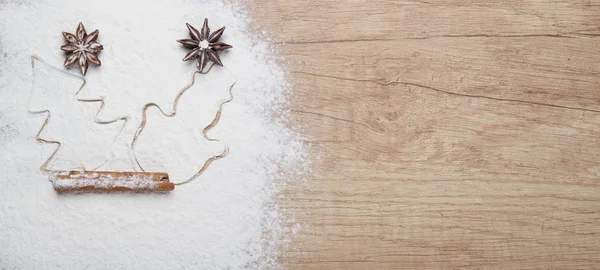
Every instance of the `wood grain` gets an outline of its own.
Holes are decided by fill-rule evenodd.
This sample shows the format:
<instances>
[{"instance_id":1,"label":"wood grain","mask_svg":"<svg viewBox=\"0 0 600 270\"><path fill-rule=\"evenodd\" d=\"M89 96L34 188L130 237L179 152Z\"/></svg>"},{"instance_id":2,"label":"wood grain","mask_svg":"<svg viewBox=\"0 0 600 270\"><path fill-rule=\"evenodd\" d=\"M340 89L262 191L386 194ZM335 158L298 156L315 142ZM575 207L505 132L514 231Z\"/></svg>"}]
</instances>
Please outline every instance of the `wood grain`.
<instances>
[{"instance_id":1,"label":"wood grain","mask_svg":"<svg viewBox=\"0 0 600 270\"><path fill-rule=\"evenodd\" d=\"M314 172L309 181L290 185L284 190L283 207L295 213L296 220L305 225L281 260L285 266L294 269L467 268L600 268L600 1L509 0L503 1L442 0L438 1L385 1L381 0L309 1L258 0L250 2L256 23L272 32L294 80L293 121L305 127L314 160Z\"/></svg>"}]
</instances>

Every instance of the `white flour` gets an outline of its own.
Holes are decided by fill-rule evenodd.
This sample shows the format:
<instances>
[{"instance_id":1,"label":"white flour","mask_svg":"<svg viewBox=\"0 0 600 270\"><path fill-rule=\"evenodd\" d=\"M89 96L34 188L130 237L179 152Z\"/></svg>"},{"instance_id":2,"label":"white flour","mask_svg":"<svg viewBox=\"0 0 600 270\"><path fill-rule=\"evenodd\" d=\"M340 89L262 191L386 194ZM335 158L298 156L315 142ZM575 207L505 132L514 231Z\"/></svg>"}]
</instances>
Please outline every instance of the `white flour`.
<instances>
[{"instance_id":1,"label":"white flour","mask_svg":"<svg viewBox=\"0 0 600 270\"><path fill-rule=\"evenodd\" d=\"M301 177L300 173L307 171L306 152L298 134L271 116L287 117L286 100L288 87L283 70L276 62L267 40L251 35L248 29L251 23L246 10L238 4L225 4L219 1L141 1L0 0L0 268L35 269L206 269L279 268L277 258L279 247L289 241L292 233L282 224L286 222L274 201L279 186ZM41 137L58 140L63 144L50 169L91 169L132 171L136 169L129 144L140 122L143 105L152 101L168 112L178 91L189 83L196 64L181 61L187 50L175 41L187 37L186 21L200 29L205 16L212 30L227 26L221 40L234 47L220 56L226 68L215 67L208 75L198 75L196 84L182 96L176 118L165 118L154 109L148 109L148 124L136 145L136 156L146 171L167 171L175 183L191 175L210 157L229 147L229 155L214 162L201 177L166 194L94 194L58 195L39 168L56 147L36 144L35 137L45 118L28 115L28 110L50 109L52 116ZM32 70L30 56L36 54L53 66L78 75L77 68L63 69L64 54L59 49L64 42L61 31L73 32L81 20L88 31L100 30L99 42L106 48L99 55L102 67L90 66L80 98L105 98L106 106L97 117L103 121L126 117L130 119L124 129L122 120L108 125L96 125L93 119L100 104L77 102L74 95L82 81L52 69L47 65L38 65ZM201 130L214 118L218 104L228 95L227 87L234 82L233 101L224 105L220 122L207 134L219 142L205 140Z\"/></svg>"}]
</instances>

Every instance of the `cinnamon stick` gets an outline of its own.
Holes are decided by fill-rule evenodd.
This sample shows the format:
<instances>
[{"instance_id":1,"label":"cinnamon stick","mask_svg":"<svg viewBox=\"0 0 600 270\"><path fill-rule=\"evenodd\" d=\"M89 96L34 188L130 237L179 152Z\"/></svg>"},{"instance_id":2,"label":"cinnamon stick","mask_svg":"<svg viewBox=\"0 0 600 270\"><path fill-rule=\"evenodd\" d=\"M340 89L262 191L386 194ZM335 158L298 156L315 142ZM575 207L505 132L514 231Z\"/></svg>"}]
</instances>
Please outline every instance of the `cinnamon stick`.
<instances>
[{"instance_id":1,"label":"cinnamon stick","mask_svg":"<svg viewBox=\"0 0 600 270\"><path fill-rule=\"evenodd\" d=\"M170 181L167 173L159 172L121 172L99 171L62 171L52 176L54 189L58 192L119 192L123 191L140 192L167 192L174 190L174 184Z\"/></svg>"}]
</instances>

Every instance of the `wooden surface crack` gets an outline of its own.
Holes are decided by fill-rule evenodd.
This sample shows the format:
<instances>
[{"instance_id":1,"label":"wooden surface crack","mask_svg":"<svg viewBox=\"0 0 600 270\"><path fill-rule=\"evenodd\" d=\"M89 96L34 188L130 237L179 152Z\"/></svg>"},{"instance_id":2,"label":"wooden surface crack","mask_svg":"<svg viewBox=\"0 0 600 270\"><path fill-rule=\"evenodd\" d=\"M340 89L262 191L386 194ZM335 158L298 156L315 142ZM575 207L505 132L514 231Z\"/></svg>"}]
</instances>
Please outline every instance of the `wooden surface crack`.
<instances>
[{"instance_id":1,"label":"wooden surface crack","mask_svg":"<svg viewBox=\"0 0 600 270\"><path fill-rule=\"evenodd\" d=\"M302 41L297 41L293 40L287 41L275 42L276 45L296 45L317 44L340 43L372 42L376 42L387 41L391 42L405 40L423 40L439 38L545 38L562 38L567 39L580 38L599 37L600 33L584 33L576 32L574 33L538 34L455 34L441 35L419 36L413 36L393 38L369 38L347 39L320 40Z\"/></svg>"},{"instance_id":2,"label":"wooden surface crack","mask_svg":"<svg viewBox=\"0 0 600 270\"><path fill-rule=\"evenodd\" d=\"M376 38L368 38L364 39L348 39L330 40L326 40L304 41L289 41L277 42L273 44L280 45L286 45L290 44L293 45L314 44L338 43L343 43L362 42L383 41L393 41L396 39Z\"/></svg>"},{"instance_id":3,"label":"wooden surface crack","mask_svg":"<svg viewBox=\"0 0 600 270\"><path fill-rule=\"evenodd\" d=\"M559 34L457 34L455 35L451 34L449 35L437 35L418 37L406 37L401 39L413 39L420 40L436 38L537 38L541 37L558 38L577 38L574 36Z\"/></svg>"},{"instance_id":4,"label":"wooden surface crack","mask_svg":"<svg viewBox=\"0 0 600 270\"><path fill-rule=\"evenodd\" d=\"M368 126L362 123L347 119L343 118L337 117L332 116L321 113L307 111L301 110L291 110L291 112L299 113L304 114L308 114L320 116L346 122L361 126L370 130L374 132L379 132L375 130L374 130Z\"/></svg>"},{"instance_id":5,"label":"wooden surface crack","mask_svg":"<svg viewBox=\"0 0 600 270\"><path fill-rule=\"evenodd\" d=\"M384 86L402 85L407 86L411 90L410 86L418 87L450 95L469 98L475 98L491 100L505 102L509 102L533 105L555 108L579 111L591 112L596 113L600 113L600 110L590 109L586 108L561 105L539 102L514 99L503 98L479 95L460 93L439 89L434 87L416 83L399 81L400 80L388 82L382 80L368 79L356 79L334 76L311 73L300 71L296 71L293 73L303 74L311 76L335 79L340 80L359 82L372 83Z\"/></svg>"}]
</instances>

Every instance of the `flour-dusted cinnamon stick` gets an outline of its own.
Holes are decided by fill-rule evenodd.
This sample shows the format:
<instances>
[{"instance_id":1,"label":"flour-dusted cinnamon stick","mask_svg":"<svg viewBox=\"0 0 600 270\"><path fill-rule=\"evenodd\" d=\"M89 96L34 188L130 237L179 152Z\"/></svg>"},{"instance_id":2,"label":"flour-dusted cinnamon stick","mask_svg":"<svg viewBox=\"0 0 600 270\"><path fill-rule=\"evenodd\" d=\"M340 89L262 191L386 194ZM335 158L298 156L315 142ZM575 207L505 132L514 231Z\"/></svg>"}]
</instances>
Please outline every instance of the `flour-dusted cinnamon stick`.
<instances>
[{"instance_id":1,"label":"flour-dusted cinnamon stick","mask_svg":"<svg viewBox=\"0 0 600 270\"><path fill-rule=\"evenodd\" d=\"M51 180L53 180L54 189L58 192L118 192L122 191L143 192L166 192L174 190L174 184L170 181L167 173L157 172L120 172L98 171L66 171L59 172L51 176Z\"/></svg>"}]
</instances>

